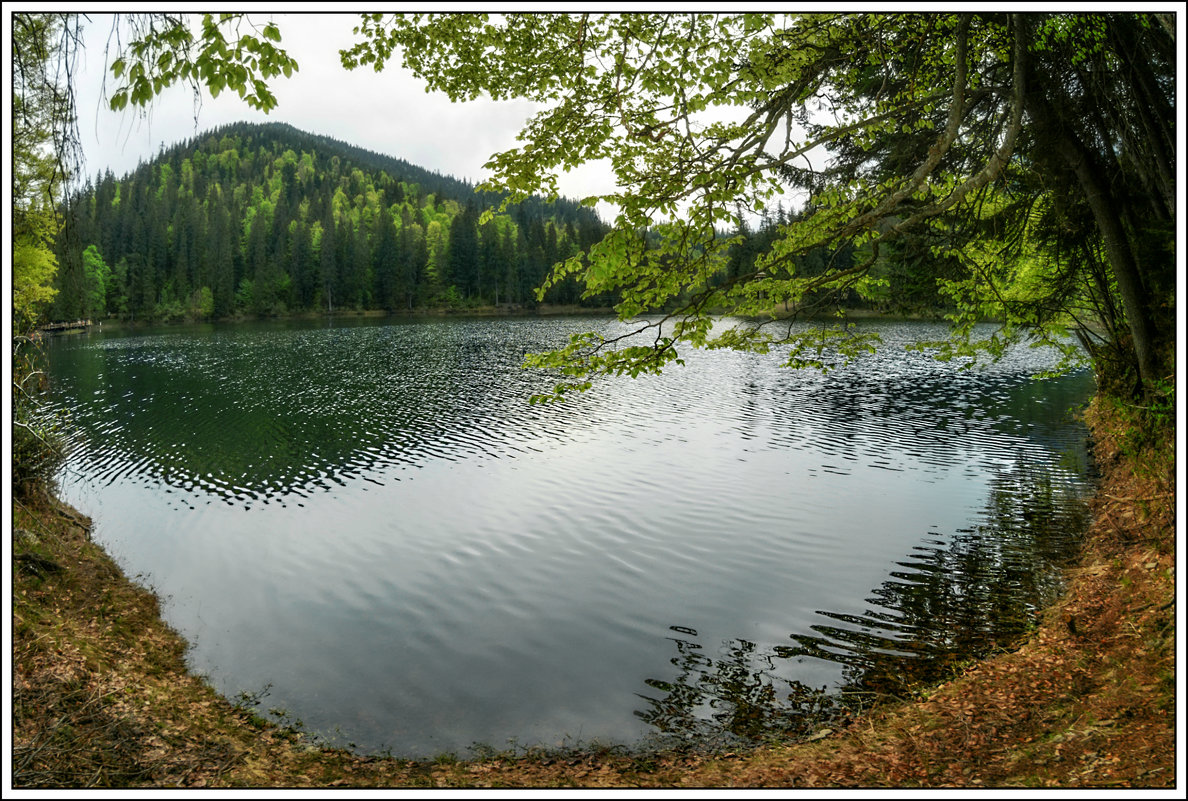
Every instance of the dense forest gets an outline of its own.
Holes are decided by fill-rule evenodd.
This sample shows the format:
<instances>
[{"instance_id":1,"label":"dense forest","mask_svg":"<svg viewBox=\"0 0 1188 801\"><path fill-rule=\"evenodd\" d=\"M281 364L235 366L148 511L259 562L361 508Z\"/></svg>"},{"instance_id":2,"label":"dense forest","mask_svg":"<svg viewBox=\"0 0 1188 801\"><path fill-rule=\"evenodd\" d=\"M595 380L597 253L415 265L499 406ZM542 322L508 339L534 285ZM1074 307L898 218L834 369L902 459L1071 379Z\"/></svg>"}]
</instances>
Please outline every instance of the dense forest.
<instances>
[{"instance_id":1,"label":"dense forest","mask_svg":"<svg viewBox=\"0 0 1188 801\"><path fill-rule=\"evenodd\" d=\"M240 124L220 128L164 151L120 180L108 172L87 183L71 203L74 224L65 226L58 242L57 294L51 316L57 320L119 318L161 321L335 310L449 308L483 305L536 305L534 292L551 266L602 239L606 228L593 211L569 200L546 201L534 196L481 224L481 212L499 206L500 196L476 192L471 184L325 137L304 133L284 124ZM550 289L544 303L610 305L611 297L581 299L577 283L570 281Z\"/></svg>"},{"instance_id":2,"label":"dense forest","mask_svg":"<svg viewBox=\"0 0 1188 801\"><path fill-rule=\"evenodd\" d=\"M421 308L530 307L540 302L534 292L556 262L585 251L609 230L592 210L570 200L532 197L481 223L481 212L499 207L501 196L476 191L472 184L322 136L301 132L287 125L239 123L217 129L164 151L120 180L108 172L87 183L71 202L72 225L64 227L57 244L57 295L49 316L58 320L118 318L163 321L347 310L407 311ZM756 261L786 224L805 212L785 212L784 206L722 235L740 236L718 276L726 282L754 272ZM572 277L546 291L542 302L607 307L618 299L610 293L583 298L578 281ZM853 247L835 251L818 250L798 260L801 273L813 275L856 258ZM894 305L935 308L941 301L931 283L918 294L898 297ZM870 305L853 293L831 293L827 301L838 306ZM882 271L905 269L906 259L883 259Z\"/></svg>"}]
</instances>

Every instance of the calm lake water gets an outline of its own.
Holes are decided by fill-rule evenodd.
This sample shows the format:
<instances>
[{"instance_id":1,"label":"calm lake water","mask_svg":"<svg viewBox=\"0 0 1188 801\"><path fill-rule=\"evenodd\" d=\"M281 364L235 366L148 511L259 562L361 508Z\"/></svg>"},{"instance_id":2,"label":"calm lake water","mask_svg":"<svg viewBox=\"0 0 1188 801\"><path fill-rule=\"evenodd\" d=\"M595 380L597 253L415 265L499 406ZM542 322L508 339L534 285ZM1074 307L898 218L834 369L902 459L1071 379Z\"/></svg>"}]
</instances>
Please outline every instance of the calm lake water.
<instances>
[{"instance_id":1,"label":"calm lake water","mask_svg":"<svg viewBox=\"0 0 1188 801\"><path fill-rule=\"evenodd\" d=\"M874 323L888 344L858 365L825 374L778 369L779 357L699 351L661 377L615 381L562 405L529 406L527 397L550 386L549 376L520 369L524 353L562 344L572 332L618 326L611 318L283 322L83 334L50 341L52 392L78 431L62 484L64 498L95 519L95 536L126 570L162 595L165 618L190 641L189 664L231 699L244 692L335 744L421 757L471 748L751 738L805 727L803 714L899 691L906 679L936 677L948 664L1013 640L1052 597L1087 519L1085 433L1068 412L1092 394L1091 373L1033 382L1028 376L1053 360L1047 352L1022 348L997 365L966 373L902 346L944 334L935 325Z\"/></svg>"}]
</instances>

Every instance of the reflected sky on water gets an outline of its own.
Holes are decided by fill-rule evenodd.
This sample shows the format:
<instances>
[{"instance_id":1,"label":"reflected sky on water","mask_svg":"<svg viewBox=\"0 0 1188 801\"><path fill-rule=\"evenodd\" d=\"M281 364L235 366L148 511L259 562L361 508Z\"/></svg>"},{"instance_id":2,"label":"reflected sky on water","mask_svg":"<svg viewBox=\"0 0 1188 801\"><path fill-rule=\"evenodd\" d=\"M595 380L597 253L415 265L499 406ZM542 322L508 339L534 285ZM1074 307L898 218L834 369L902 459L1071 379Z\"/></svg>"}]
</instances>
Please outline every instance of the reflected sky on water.
<instances>
[{"instance_id":1,"label":"reflected sky on water","mask_svg":"<svg viewBox=\"0 0 1188 801\"><path fill-rule=\"evenodd\" d=\"M63 495L96 520L95 536L125 567L165 596L164 615L191 641L190 664L229 696L269 688L260 708L281 708L333 742L415 757L489 746L637 741L650 735L755 737L765 730L795 730L799 713L827 705L816 689L894 692L896 676L930 677L954 659L1013 639L1057 589L1056 578L1084 523L1085 434L1068 413L1093 391L1088 372L1036 383L1028 376L1051 361L1042 351L1021 349L996 366L965 373L901 346L944 333L932 324L877 323L889 344L857 365L822 374L779 369L779 356L695 351L661 377L615 381L561 405L528 405L528 396L548 388L549 376L519 368L525 353L556 346L581 329L619 325L602 318L540 318L274 322L99 333L55 339L50 346L53 395L77 428Z\"/></svg>"}]
</instances>

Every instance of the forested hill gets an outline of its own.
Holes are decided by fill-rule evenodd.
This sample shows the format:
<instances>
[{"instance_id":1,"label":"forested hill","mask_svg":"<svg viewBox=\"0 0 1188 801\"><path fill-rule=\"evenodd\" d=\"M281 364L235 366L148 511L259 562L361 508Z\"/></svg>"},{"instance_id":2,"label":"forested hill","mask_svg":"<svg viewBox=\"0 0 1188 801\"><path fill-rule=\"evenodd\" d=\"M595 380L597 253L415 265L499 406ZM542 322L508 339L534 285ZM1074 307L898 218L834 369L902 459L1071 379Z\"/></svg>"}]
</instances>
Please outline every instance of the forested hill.
<instances>
[{"instance_id":1,"label":"forested hill","mask_svg":"<svg viewBox=\"0 0 1188 801\"><path fill-rule=\"evenodd\" d=\"M600 240L606 230L593 211L572 201L532 198L480 225L482 209L498 205L499 196L475 193L474 185L325 137L308 134L286 125L239 123L214 130L165 151L120 180L108 172L87 185L73 203L73 218L59 242L58 294L50 315L56 319L210 319L245 314L271 315L315 310L388 309L536 303L533 293L552 264ZM551 289L546 303L580 303L579 288L572 282ZM609 298L592 298L587 303L605 306Z\"/></svg>"}]
</instances>

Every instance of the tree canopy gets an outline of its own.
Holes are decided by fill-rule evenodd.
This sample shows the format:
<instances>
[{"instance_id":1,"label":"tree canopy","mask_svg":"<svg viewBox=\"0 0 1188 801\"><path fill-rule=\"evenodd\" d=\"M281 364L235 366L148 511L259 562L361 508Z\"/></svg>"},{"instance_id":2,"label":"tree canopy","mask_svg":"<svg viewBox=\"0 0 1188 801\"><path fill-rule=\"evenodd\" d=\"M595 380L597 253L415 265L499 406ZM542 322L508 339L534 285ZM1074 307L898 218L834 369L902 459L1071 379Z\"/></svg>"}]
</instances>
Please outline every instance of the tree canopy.
<instances>
[{"instance_id":1,"label":"tree canopy","mask_svg":"<svg viewBox=\"0 0 1188 801\"><path fill-rule=\"evenodd\" d=\"M76 20L67 16L14 14L12 38L12 221L13 321L15 333L26 334L55 293L52 283L58 265L52 247L61 225L61 206L64 188L77 155L77 139L68 77L78 50Z\"/></svg>"},{"instance_id":2,"label":"tree canopy","mask_svg":"<svg viewBox=\"0 0 1188 801\"><path fill-rule=\"evenodd\" d=\"M500 196L474 193L474 185L283 124L237 123L209 131L165 150L121 179L107 171L72 195L71 238L59 238L59 291L49 314L63 320L107 318L162 321L352 309L410 310L419 307L536 306L533 289L541 283L550 264L603 237L606 227L593 211L570 201L529 198L480 224L480 209L499 205ZM554 286L545 301L573 305L580 301L575 281ZM601 307L610 299L594 298Z\"/></svg>"},{"instance_id":3,"label":"tree canopy","mask_svg":"<svg viewBox=\"0 0 1188 801\"><path fill-rule=\"evenodd\" d=\"M539 292L576 278L587 296L616 296L619 317L639 321L635 337L609 339L590 331L555 352L530 356L529 364L561 370L554 398L604 375L660 371L690 346L788 350L788 365L825 365L863 352L871 343L844 326L796 326L794 320L842 310L845 297L879 298L934 288L949 305L955 336L939 346L942 356L1001 353L1006 344L1026 337L1054 344L1076 359L1065 334L1077 334L1109 391L1131 395L1163 378L1173 349L1175 178L1175 17L1157 13L970 13L710 14L705 13L361 15L356 45L340 54L345 67L382 69L393 58L451 98L526 98L544 105L521 132L519 147L491 156L492 178L480 187L514 203L535 192L555 196L559 174L585 162L606 163L619 188L584 202L607 201L619 210L613 228L598 241L555 263ZM236 90L251 104L270 108L267 78L295 70L276 25L252 26L240 15L205 15L197 39L170 15L133 15L138 26L112 66L119 81L111 105L150 103L153 94L177 80ZM747 220L786 200L803 199L803 208L766 229L761 250L745 235ZM1002 323L991 338L977 340L972 324L988 318Z\"/></svg>"},{"instance_id":4,"label":"tree canopy","mask_svg":"<svg viewBox=\"0 0 1188 801\"><path fill-rule=\"evenodd\" d=\"M12 20L12 124L11 211L12 329L11 334L12 488L16 499L36 498L51 486L67 452L55 419L41 408L42 373L38 370L32 333L42 312L54 298L57 260L53 249L62 227L62 205L66 184L78 153L70 77L78 50L78 20L72 16L14 14Z\"/></svg>"},{"instance_id":5,"label":"tree canopy","mask_svg":"<svg viewBox=\"0 0 1188 801\"><path fill-rule=\"evenodd\" d=\"M454 99L522 97L546 104L521 133L521 146L492 157L493 178L483 187L510 193L555 192L558 174L588 160L608 161L620 188L600 198L620 209L614 229L585 255L557 264L548 282L576 274L589 292L618 291L624 320L650 311L637 330L649 340L640 346L590 333L531 363L563 370L558 392L585 387L599 374L652 372L679 358L678 346L789 348L789 364L821 364L824 345L843 358L867 345L843 329L793 327L786 320L820 310L843 293L896 292L878 266L889 249L910 247L931 255L915 264L915 277L942 263L950 269L936 279L957 306L948 354L1000 353L1005 343L1026 336L1058 344L1073 329L1121 392L1161 378L1171 355L1174 289L1174 17L1157 14L968 13L935 14L711 14L362 16L359 44L342 54L345 66L382 68L397 52L405 66ZM808 193L808 212L785 224L751 270L722 280L722 267L739 238L720 235L797 188ZM817 248L852 249L856 258L807 274L802 259ZM971 338L973 321L1000 319L999 333L983 342ZM721 313L751 320L732 328L713 325ZM831 153L824 167L807 158L820 146Z\"/></svg>"}]
</instances>

